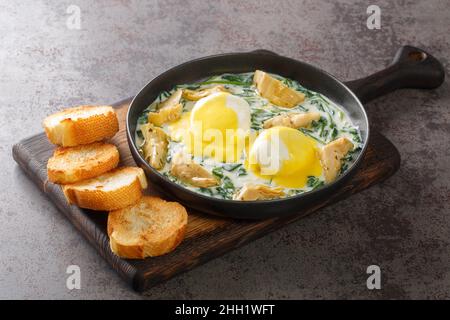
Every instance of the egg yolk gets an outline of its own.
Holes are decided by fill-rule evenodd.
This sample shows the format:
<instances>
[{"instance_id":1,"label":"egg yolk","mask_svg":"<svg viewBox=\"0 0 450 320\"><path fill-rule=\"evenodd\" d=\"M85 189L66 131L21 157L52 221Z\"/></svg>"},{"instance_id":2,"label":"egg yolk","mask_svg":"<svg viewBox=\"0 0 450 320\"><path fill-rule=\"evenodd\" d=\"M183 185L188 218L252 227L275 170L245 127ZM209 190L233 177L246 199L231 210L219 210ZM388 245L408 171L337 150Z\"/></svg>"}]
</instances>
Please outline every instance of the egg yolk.
<instances>
[{"instance_id":1,"label":"egg yolk","mask_svg":"<svg viewBox=\"0 0 450 320\"><path fill-rule=\"evenodd\" d=\"M171 124L168 129L171 134L171 138L176 141L183 141L187 148L187 152L200 157L213 158L217 161L222 162L238 162L244 149L246 132L239 127L239 116L235 109L249 107L247 106L227 106L229 93L218 93L198 101L192 111L184 114L179 120Z\"/></svg>"},{"instance_id":2,"label":"egg yolk","mask_svg":"<svg viewBox=\"0 0 450 320\"><path fill-rule=\"evenodd\" d=\"M318 157L316 141L296 129L284 127L274 127L264 131L254 142L250 149L250 152L247 164L248 169L260 177L273 181L276 185L288 188L301 188L305 187L309 176L322 176L322 168Z\"/></svg>"}]
</instances>

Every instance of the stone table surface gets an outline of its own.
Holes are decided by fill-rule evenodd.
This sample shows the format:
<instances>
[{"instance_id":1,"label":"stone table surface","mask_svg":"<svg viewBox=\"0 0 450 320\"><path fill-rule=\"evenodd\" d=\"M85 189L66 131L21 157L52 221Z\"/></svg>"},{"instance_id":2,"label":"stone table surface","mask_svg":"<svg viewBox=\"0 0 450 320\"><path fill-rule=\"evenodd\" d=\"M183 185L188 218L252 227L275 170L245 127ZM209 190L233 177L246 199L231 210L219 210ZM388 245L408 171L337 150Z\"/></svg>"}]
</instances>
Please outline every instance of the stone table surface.
<instances>
[{"instance_id":1,"label":"stone table surface","mask_svg":"<svg viewBox=\"0 0 450 320\"><path fill-rule=\"evenodd\" d=\"M367 105L372 123L397 146L402 157L401 167L396 175L379 185L288 226L139 295L131 290L42 193L38 191L12 159L11 150L13 143L42 130L40 122L47 115L67 105L111 103L134 94L151 79L168 68L193 58L218 53L264 48L317 65L345 81L367 75L385 66L401 45L410 44L425 48L442 61L448 73L450 46L450 1L375 1L381 9L381 30L369 30L366 25L368 1L301 1L297 0L197 1L125 1L115 0L23 1L3 0L0 4L0 166L0 215L0 298L151 298L217 298L288 298L450 298L450 82L433 91L401 90ZM66 267L77 264L81 270L81 289L69 291L66 286ZM374 264L381 267L382 290L368 290L366 268ZM81 11L80 30L67 27L73 4Z\"/></svg>"}]
</instances>

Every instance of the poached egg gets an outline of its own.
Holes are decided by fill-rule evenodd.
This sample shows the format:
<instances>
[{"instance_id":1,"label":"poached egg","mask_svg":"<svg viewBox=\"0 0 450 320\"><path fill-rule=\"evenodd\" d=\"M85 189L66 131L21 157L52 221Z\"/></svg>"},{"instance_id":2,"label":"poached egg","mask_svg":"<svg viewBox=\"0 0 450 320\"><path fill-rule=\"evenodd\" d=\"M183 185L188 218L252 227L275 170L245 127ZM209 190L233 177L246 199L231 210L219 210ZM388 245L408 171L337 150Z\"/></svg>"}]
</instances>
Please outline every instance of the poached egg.
<instances>
[{"instance_id":1,"label":"poached egg","mask_svg":"<svg viewBox=\"0 0 450 320\"><path fill-rule=\"evenodd\" d=\"M273 181L276 185L288 188L304 188L310 175L318 177L322 175L322 167L319 160L317 144L315 140L307 136L300 131L292 128L278 126L263 131L255 140L250 149L246 167L258 176Z\"/></svg>"},{"instance_id":2,"label":"poached egg","mask_svg":"<svg viewBox=\"0 0 450 320\"><path fill-rule=\"evenodd\" d=\"M171 124L168 128L172 139L176 141L182 141L185 145L189 154L203 158L212 159L217 162L235 163L239 161L245 148L246 138L249 134L251 117L250 111L250 107L247 101L242 98L226 92L219 92L210 95L197 101L191 111L184 113L181 119Z\"/></svg>"}]
</instances>

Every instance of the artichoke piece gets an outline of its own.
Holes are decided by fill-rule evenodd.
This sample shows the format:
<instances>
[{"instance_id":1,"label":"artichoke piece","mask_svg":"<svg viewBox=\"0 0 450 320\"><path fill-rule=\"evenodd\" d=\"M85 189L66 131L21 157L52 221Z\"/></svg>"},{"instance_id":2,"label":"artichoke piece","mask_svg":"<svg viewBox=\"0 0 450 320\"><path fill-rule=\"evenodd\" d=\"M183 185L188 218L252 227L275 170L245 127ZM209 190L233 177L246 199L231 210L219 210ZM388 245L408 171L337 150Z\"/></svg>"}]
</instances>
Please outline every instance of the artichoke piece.
<instances>
[{"instance_id":1,"label":"artichoke piece","mask_svg":"<svg viewBox=\"0 0 450 320\"><path fill-rule=\"evenodd\" d=\"M157 106L157 112L150 112L148 115L148 121L153 124L157 126L161 126L165 123L170 122L177 120L181 117L183 105L179 102L182 96L182 91L183 90L179 89L172 94L169 98L162 102Z\"/></svg>"},{"instance_id":2,"label":"artichoke piece","mask_svg":"<svg viewBox=\"0 0 450 320\"><path fill-rule=\"evenodd\" d=\"M193 101L197 101L212 94L222 92L228 92L225 88L225 87L221 85L218 85L213 87L205 89L198 90L194 90L184 89L183 92L183 98Z\"/></svg>"},{"instance_id":3,"label":"artichoke piece","mask_svg":"<svg viewBox=\"0 0 450 320\"><path fill-rule=\"evenodd\" d=\"M318 121L321 117L320 113L316 112L310 112L306 113L290 113L277 116L267 120L264 123L264 129L266 129L277 126L281 126L288 127L296 129L303 127L307 127L314 121Z\"/></svg>"},{"instance_id":4,"label":"artichoke piece","mask_svg":"<svg viewBox=\"0 0 450 320\"><path fill-rule=\"evenodd\" d=\"M142 148L145 160L153 167L158 170L163 168L165 164L168 150L168 137L164 131L160 128L156 127L150 123L148 123L141 126L141 130L145 139L144 144Z\"/></svg>"},{"instance_id":5,"label":"artichoke piece","mask_svg":"<svg viewBox=\"0 0 450 320\"><path fill-rule=\"evenodd\" d=\"M256 70L254 76L253 81L258 91L261 96L267 99L272 103L278 106L288 108L292 108L304 101L305 95L287 86L280 81L274 78L268 74L262 71Z\"/></svg>"},{"instance_id":6,"label":"artichoke piece","mask_svg":"<svg viewBox=\"0 0 450 320\"><path fill-rule=\"evenodd\" d=\"M342 161L349 151L351 151L354 147L353 142L344 137L338 139L331 142L323 147L320 151L320 159L322 166L324 170L325 180L328 183L334 181L338 175L342 166Z\"/></svg>"},{"instance_id":7,"label":"artichoke piece","mask_svg":"<svg viewBox=\"0 0 450 320\"><path fill-rule=\"evenodd\" d=\"M260 185L246 184L234 195L233 199L236 200L247 201L262 200L266 200L279 198L285 195L283 188L279 187L274 187L274 188L264 185Z\"/></svg>"},{"instance_id":8,"label":"artichoke piece","mask_svg":"<svg viewBox=\"0 0 450 320\"><path fill-rule=\"evenodd\" d=\"M218 185L218 182L214 176L203 167L197 163L193 162L191 158L179 152L174 155L172 159L172 165L170 173L182 181L196 187L201 187L206 188Z\"/></svg>"}]
</instances>

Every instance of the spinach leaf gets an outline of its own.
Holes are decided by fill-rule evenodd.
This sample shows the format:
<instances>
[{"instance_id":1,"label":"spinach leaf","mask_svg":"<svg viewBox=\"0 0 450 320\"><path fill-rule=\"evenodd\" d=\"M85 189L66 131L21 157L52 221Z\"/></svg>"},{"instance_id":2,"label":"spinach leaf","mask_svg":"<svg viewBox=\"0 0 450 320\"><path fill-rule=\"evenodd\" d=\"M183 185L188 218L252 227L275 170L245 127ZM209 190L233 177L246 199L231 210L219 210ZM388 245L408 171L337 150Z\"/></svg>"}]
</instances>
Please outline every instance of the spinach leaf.
<instances>
[{"instance_id":1,"label":"spinach leaf","mask_svg":"<svg viewBox=\"0 0 450 320\"><path fill-rule=\"evenodd\" d=\"M313 121L311 125L312 129L315 129L315 131L318 131L319 136L322 137L326 136L324 133L324 129L328 124L328 122L326 118L325 117L321 117L319 120L315 121Z\"/></svg>"},{"instance_id":2,"label":"spinach leaf","mask_svg":"<svg viewBox=\"0 0 450 320\"><path fill-rule=\"evenodd\" d=\"M165 172L162 174L172 182L179 184L183 186L185 186L185 182L184 184L181 180L178 179L169 172L167 172L169 171Z\"/></svg>"},{"instance_id":3,"label":"spinach leaf","mask_svg":"<svg viewBox=\"0 0 450 320\"><path fill-rule=\"evenodd\" d=\"M160 103L161 102L168 98L171 94L169 91L163 91L158 95L158 99Z\"/></svg>"},{"instance_id":4,"label":"spinach leaf","mask_svg":"<svg viewBox=\"0 0 450 320\"><path fill-rule=\"evenodd\" d=\"M331 141L335 140L338 135L338 131L335 127L332 129L331 136Z\"/></svg>"},{"instance_id":5,"label":"spinach leaf","mask_svg":"<svg viewBox=\"0 0 450 320\"><path fill-rule=\"evenodd\" d=\"M222 80L209 80L202 82L196 84L201 85L218 84L230 85L245 86L250 86L250 84L243 82L236 81Z\"/></svg>"},{"instance_id":6,"label":"spinach leaf","mask_svg":"<svg viewBox=\"0 0 450 320\"><path fill-rule=\"evenodd\" d=\"M305 192L304 190L298 189L292 189L288 191L288 196L294 196Z\"/></svg>"},{"instance_id":7,"label":"spinach leaf","mask_svg":"<svg viewBox=\"0 0 450 320\"><path fill-rule=\"evenodd\" d=\"M223 168L221 167L215 167L212 171L213 175L218 176L216 177L222 178L224 177L223 170Z\"/></svg>"},{"instance_id":8,"label":"spinach leaf","mask_svg":"<svg viewBox=\"0 0 450 320\"><path fill-rule=\"evenodd\" d=\"M258 101L260 98L254 88L250 87L243 87L241 93L236 93L235 95L245 98L246 98L247 102L249 102L249 103Z\"/></svg>"},{"instance_id":9,"label":"spinach leaf","mask_svg":"<svg viewBox=\"0 0 450 320\"><path fill-rule=\"evenodd\" d=\"M265 121L278 115L280 113L277 113L267 110L259 108L255 108L251 114L251 128L255 130L261 130L264 122Z\"/></svg>"},{"instance_id":10,"label":"spinach leaf","mask_svg":"<svg viewBox=\"0 0 450 320\"><path fill-rule=\"evenodd\" d=\"M148 115L150 111L151 110L147 109L139 116L138 120L138 124L140 125L148 123Z\"/></svg>"},{"instance_id":11,"label":"spinach leaf","mask_svg":"<svg viewBox=\"0 0 450 320\"><path fill-rule=\"evenodd\" d=\"M308 176L307 181L307 186L313 190L317 189L318 188L323 186L324 185L324 181L320 180L318 177L312 176Z\"/></svg>"},{"instance_id":12,"label":"spinach leaf","mask_svg":"<svg viewBox=\"0 0 450 320\"><path fill-rule=\"evenodd\" d=\"M225 199L232 199L234 192L235 194L235 189L234 185L229 177L225 176L222 179L221 184L220 186L216 188L217 193L223 197Z\"/></svg>"},{"instance_id":13,"label":"spinach leaf","mask_svg":"<svg viewBox=\"0 0 450 320\"><path fill-rule=\"evenodd\" d=\"M229 81L236 82L244 83L247 85L251 85L252 83L252 77L250 77L246 74L224 74L226 75L222 75L222 79Z\"/></svg>"},{"instance_id":14,"label":"spinach leaf","mask_svg":"<svg viewBox=\"0 0 450 320\"><path fill-rule=\"evenodd\" d=\"M227 171L232 172L241 166L243 165L241 164L225 164L224 166L223 164L223 169Z\"/></svg>"},{"instance_id":15,"label":"spinach leaf","mask_svg":"<svg viewBox=\"0 0 450 320\"><path fill-rule=\"evenodd\" d=\"M362 142L360 135L357 129L355 128L347 127L342 129L343 132L346 132L350 134L355 142L360 143Z\"/></svg>"},{"instance_id":16,"label":"spinach leaf","mask_svg":"<svg viewBox=\"0 0 450 320\"><path fill-rule=\"evenodd\" d=\"M199 187L199 191L210 196L214 196L214 193L212 189L208 188L202 188L204 187L200 188Z\"/></svg>"},{"instance_id":17,"label":"spinach leaf","mask_svg":"<svg viewBox=\"0 0 450 320\"><path fill-rule=\"evenodd\" d=\"M348 152L346 156L342 159L342 163L343 163L340 170L340 174L344 173L348 168L351 163L354 159L355 155L361 151L362 150L361 147L358 147Z\"/></svg>"},{"instance_id":18,"label":"spinach leaf","mask_svg":"<svg viewBox=\"0 0 450 320\"><path fill-rule=\"evenodd\" d=\"M361 139L359 134L357 130L353 128L351 132L350 133L352 136L354 141L358 143L361 143Z\"/></svg>"},{"instance_id":19,"label":"spinach leaf","mask_svg":"<svg viewBox=\"0 0 450 320\"><path fill-rule=\"evenodd\" d=\"M303 112L308 112L309 110L309 109L300 104L301 105L297 105L294 109L296 109Z\"/></svg>"},{"instance_id":20,"label":"spinach leaf","mask_svg":"<svg viewBox=\"0 0 450 320\"><path fill-rule=\"evenodd\" d=\"M314 131L304 128L300 128L299 130L306 135L312 138L318 142L324 145L327 143L314 135Z\"/></svg>"},{"instance_id":21,"label":"spinach leaf","mask_svg":"<svg viewBox=\"0 0 450 320\"><path fill-rule=\"evenodd\" d=\"M288 78L283 78L285 79L281 80L282 83L287 86L287 87L296 89L294 83L294 81Z\"/></svg>"},{"instance_id":22,"label":"spinach leaf","mask_svg":"<svg viewBox=\"0 0 450 320\"><path fill-rule=\"evenodd\" d=\"M245 168L241 167L240 167L238 171L238 176L246 176L247 174L247 172Z\"/></svg>"}]
</instances>

